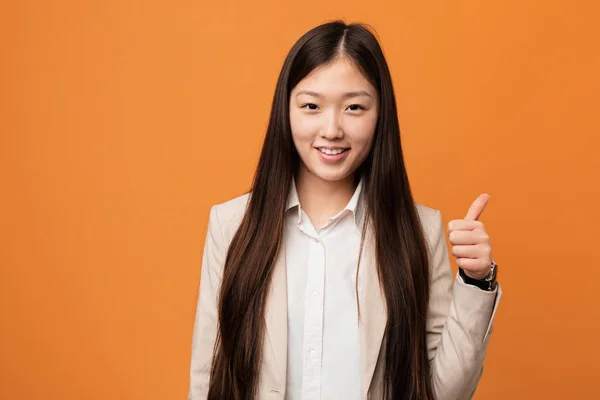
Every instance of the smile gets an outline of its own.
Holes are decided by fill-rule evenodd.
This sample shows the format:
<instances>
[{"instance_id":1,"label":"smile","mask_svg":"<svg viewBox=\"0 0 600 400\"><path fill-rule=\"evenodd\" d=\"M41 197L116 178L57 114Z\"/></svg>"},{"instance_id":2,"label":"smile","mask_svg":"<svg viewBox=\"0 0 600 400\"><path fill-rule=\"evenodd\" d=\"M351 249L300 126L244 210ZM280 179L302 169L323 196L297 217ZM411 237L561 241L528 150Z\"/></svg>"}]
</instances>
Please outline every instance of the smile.
<instances>
[{"instance_id":1,"label":"smile","mask_svg":"<svg viewBox=\"0 0 600 400\"><path fill-rule=\"evenodd\" d=\"M322 148L314 148L317 150L319 157L321 161L327 164L335 164L343 162L343 160L347 158L350 148L326 148L320 147Z\"/></svg>"},{"instance_id":2,"label":"smile","mask_svg":"<svg viewBox=\"0 0 600 400\"><path fill-rule=\"evenodd\" d=\"M345 149L343 148L337 148L333 149L325 148L317 148L321 153L329 155L335 155L340 154L350 149L347 148Z\"/></svg>"}]
</instances>

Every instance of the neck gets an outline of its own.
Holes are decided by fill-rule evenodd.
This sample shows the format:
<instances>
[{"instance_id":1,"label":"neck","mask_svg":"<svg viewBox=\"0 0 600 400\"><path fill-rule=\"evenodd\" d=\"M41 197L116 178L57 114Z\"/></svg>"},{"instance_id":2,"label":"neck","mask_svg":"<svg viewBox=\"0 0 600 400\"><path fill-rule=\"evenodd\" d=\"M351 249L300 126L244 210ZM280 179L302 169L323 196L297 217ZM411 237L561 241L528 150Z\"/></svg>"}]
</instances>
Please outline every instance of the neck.
<instances>
[{"instance_id":1,"label":"neck","mask_svg":"<svg viewBox=\"0 0 600 400\"><path fill-rule=\"evenodd\" d=\"M317 228L329 218L337 214L347 205L355 191L357 186L354 182L353 174L339 181L327 181L308 171L303 165L296 180L296 188L298 193L298 197L302 208Z\"/></svg>"}]
</instances>

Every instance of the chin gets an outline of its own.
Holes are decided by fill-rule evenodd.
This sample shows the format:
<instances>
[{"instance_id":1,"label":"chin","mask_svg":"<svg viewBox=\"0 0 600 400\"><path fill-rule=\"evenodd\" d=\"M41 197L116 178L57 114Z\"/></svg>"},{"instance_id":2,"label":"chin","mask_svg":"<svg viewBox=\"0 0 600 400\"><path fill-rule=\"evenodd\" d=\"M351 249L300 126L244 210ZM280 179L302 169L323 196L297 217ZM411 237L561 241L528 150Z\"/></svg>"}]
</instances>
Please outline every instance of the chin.
<instances>
[{"instance_id":1,"label":"chin","mask_svg":"<svg viewBox=\"0 0 600 400\"><path fill-rule=\"evenodd\" d=\"M312 174L318 177L319 179L330 182L335 182L346 179L351 174L346 171L324 171L323 168L310 169Z\"/></svg>"}]
</instances>

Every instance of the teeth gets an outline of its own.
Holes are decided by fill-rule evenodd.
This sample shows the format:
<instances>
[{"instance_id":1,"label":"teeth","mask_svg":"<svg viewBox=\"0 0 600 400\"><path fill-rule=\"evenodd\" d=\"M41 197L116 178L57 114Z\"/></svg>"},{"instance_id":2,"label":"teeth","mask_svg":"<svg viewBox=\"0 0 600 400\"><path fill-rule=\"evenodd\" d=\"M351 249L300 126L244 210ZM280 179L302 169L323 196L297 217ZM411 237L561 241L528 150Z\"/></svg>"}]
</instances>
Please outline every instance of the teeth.
<instances>
[{"instance_id":1,"label":"teeth","mask_svg":"<svg viewBox=\"0 0 600 400\"><path fill-rule=\"evenodd\" d=\"M343 149L335 149L319 148L319 152L320 151L323 153L330 155L334 155L342 153L345 150Z\"/></svg>"}]
</instances>

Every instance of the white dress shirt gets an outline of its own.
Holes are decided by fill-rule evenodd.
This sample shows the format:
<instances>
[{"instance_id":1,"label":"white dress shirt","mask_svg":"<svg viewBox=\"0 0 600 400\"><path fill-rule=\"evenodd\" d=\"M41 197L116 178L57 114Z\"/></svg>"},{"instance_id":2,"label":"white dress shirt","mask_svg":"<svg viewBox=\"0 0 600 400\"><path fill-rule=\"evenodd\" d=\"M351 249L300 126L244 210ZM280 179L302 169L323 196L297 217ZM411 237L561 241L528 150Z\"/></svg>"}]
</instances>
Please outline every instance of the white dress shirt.
<instances>
[{"instance_id":1,"label":"white dress shirt","mask_svg":"<svg viewBox=\"0 0 600 400\"><path fill-rule=\"evenodd\" d=\"M360 182L346 207L323 226L316 229L300 206L294 180L289 196L286 210L285 231L284 235L286 251L288 322L287 377L286 400L299 400L360 399L361 385L360 343L356 291L357 267L364 212L363 207L364 201L361 195L362 182ZM361 277L357 289L361 290Z\"/></svg>"}]
</instances>

